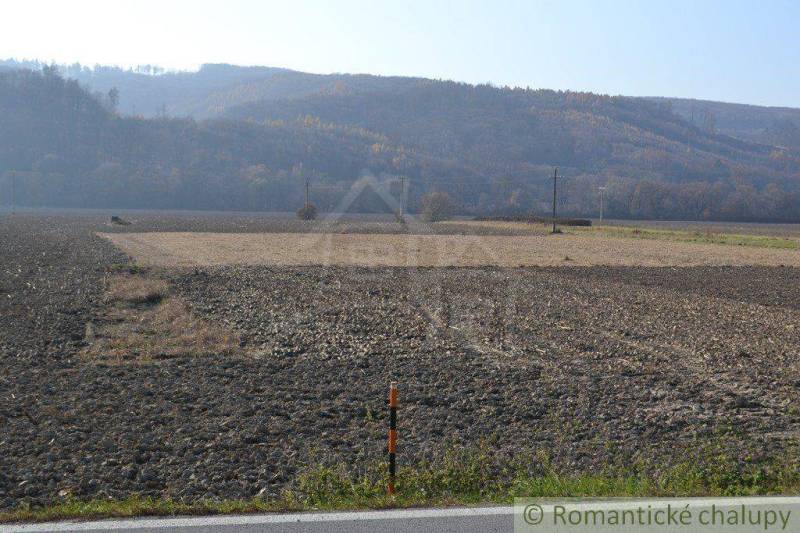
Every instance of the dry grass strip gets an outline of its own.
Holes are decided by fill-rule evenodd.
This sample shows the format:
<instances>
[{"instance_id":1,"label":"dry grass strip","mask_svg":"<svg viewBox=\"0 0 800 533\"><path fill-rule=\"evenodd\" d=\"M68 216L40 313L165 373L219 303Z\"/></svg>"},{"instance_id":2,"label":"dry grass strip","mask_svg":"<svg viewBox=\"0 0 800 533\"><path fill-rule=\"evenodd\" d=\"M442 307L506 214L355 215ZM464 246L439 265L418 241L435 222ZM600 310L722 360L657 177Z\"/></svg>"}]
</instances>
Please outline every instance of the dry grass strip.
<instances>
[{"instance_id":1,"label":"dry grass strip","mask_svg":"<svg viewBox=\"0 0 800 533\"><path fill-rule=\"evenodd\" d=\"M239 337L233 333L193 315L184 301L169 292L169 286L166 281L140 274L114 274L107 278L104 298L105 308L92 324L87 325L85 355L93 359L121 362L131 361L142 362L175 357L198 357L212 355L230 355L239 349Z\"/></svg>"}]
</instances>

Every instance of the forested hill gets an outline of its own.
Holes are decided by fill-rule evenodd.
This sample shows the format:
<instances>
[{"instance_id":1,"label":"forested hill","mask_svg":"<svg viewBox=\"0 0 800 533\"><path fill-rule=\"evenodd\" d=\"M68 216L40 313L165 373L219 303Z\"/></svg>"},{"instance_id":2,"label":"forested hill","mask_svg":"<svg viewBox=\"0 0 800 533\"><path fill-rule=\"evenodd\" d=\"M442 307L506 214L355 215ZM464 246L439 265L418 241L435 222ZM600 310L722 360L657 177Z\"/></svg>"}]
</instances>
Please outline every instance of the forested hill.
<instances>
[{"instance_id":1,"label":"forested hill","mask_svg":"<svg viewBox=\"0 0 800 533\"><path fill-rule=\"evenodd\" d=\"M708 131L713 131L750 141L798 150L800 150L800 109L781 107L769 107L741 104L699 100L657 97L649 100L669 106L673 111L690 123Z\"/></svg>"},{"instance_id":2,"label":"forested hill","mask_svg":"<svg viewBox=\"0 0 800 533\"><path fill-rule=\"evenodd\" d=\"M619 217L764 220L800 220L800 156L790 143L757 142L727 135L709 121L687 120L673 102L580 93L515 89L430 80L359 75L314 75L279 69L206 66L197 73L160 73L147 66L144 74L116 69L46 68L44 74L15 70L20 65L7 63L4 75L0 69L0 141L0 195L9 188L8 171L27 172L27 202L54 205L252 209L293 208L300 204L304 179L312 177L312 195L323 209L336 206L356 180L369 173L390 193L396 193L400 174L407 177L412 207L427 190L446 190L466 212L545 211L550 193L547 178L556 164L562 169L562 211L589 216L597 211L597 186L609 186L608 214ZM385 204L364 196L353 208L372 211L387 209ZM75 76L88 91L58 75ZM194 119L167 117L190 114Z\"/></svg>"},{"instance_id":3,"label":"forested hill","mask_svg":"<svg viewBox=\"0 0 800 533\"><path fill-rule=\"evenodd\" d=\"M393 90L417 83L418 78L391 77L340 74L318 75L271 67L244 67L222 64L205 64L196 72L167 72L157 66L143 65L134 70L102 66L89 67L78 64L68 65L54 65L61 76L77 81L91 91L103 96L113 89L119 90L118 110L123 114L147 117L160 117L164 115L200 119L219 118L231 107L248 102L300 97L314 94L334 92L345 89L362 91L381 90ZM0 60L0 71L24 69L38 71L49 65L35 61Z\"/></svg>"},{"instance_id":4,"label":"forested hill","mask_svg":"<svg viewBox=\"0 0 800 533\"><path fill-rule=\"evenodd\" d=\"M192 119L146 119L120 116L111 109L112 102L94 97L73 80L65 80L49 67L41 73L23 70L0 72L0 205L10 205L13 188L17 205L38 206L277 210L293 209L302 204L304 179L312 177L315 202L322 208L332 208L347 194L355 180L362 177L366 168L379 177L394 172L400 160L409 175L448 178L471 175L467 169L398 148L382 136L352 128L302 121L262 123L222 120L197 122ZM367 195L354 203L353 209L370 210L386 209L384 204L372 205L376 198Z\"/></svg>"},{"instance_id":5,"label":"forested hill","mask_svg":"<svg viewBox=\"0 0 800 533\"><path fill-rule=\"evenodd\" d=\"M97 65L92 68L77 64L57 66L62 76L76 80L93 91L105 94L115 88L120 91L119 112L151 117L167 114L171 116L189 116L200 119L217 117L240 105L255 102L347 91L399 91L430 80L417 78L338 74L318 75L271 67L244 67L222 64L205 64L196 72L168 72L157 66L143 65L131 70ZM641 99L662 104L691 124L702 130L720 133L747 141L800 149L800 109L751 105L682 98L654 97ZM46 64L36 61L0 60L0 70L21 69L40 70Z\"/></svg>"},{"instance_id":6,"label":"forested hill","mask_svg":"<svg viewBox=\"0 0 800 533\"><path fill-rule=\"evenodd\" d=\"M475 86L460 83L422 80L411 86L396 89L364 91L353 89L286 99L267 99L231 107L224 115L234 119L268 120L313 117L324 122L350 125L381 133L397 143L440 157L462 161L483 174L499 174L521 178L529 176L536 167L557 165L575 168L582 173L610 172L617 176L637 178L653 178L676 182L725 178L738 171L749 180L759 180L782 171L771 157L774 148L711 133L690 125L665 106L628 98L544 90L500 89L485 85Z\"/></svg>"}]
</instances>

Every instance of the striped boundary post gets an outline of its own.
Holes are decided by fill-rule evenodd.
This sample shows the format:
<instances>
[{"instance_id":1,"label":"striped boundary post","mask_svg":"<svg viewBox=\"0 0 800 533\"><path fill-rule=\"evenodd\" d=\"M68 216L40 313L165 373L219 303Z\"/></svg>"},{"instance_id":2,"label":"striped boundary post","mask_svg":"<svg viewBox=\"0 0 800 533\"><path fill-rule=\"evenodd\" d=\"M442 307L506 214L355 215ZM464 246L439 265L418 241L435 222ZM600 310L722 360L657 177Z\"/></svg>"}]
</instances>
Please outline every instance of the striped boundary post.
<instances>
[{"instance_id":1,"label":"striped boundary post","mask_svg":"<svg viewBox=\"0 0 800 533\"><path fill-rule=\"evenodd\" d=\"M397 395L397 386L396 382L390 382L389 401L390 425L388 438L389 470L388 494L393 495L395 491L396 459L397 431L397 408L398 404Z\"/></svg>"}]
</instances>

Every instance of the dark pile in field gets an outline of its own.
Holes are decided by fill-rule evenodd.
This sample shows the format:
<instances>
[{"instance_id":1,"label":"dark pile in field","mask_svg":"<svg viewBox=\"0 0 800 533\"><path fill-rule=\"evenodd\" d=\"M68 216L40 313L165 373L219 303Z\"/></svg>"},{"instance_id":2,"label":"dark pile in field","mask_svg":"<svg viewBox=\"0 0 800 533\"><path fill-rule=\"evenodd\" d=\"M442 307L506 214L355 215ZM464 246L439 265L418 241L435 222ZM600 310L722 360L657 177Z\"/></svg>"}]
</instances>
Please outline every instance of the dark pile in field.
<instances>
[{"instance_id":1,"label":"dark pile in field","mask_svg":"<svg viewBox=\"0 0 800 533\"><path fill-rule=\"evenodd\" d=\"M250 357L175 358L157 362L100 363L78 356L86 325L98 312L102 276L126 259L90 231L107 229L107 215L0 218L0 450L0 507L47 502L66 497L119 497L139 493L185 498L231 498L276 494L307 464L335 460L357 471L366 460L383 457L386 431L385 390L390 379L400 381L400 465L436 455L449 446L489 442L498 465L522 453L545 451L556 466L576 473L639 460L652 464L687 459L719 444L732 458L756 461L785 457L800 429L800 325L798 272L787 268L613 269L604 268L412 269L219 267L168 273L174 292L185 299L196 314L237 331ZM132 219L132 230L169 225ZM232 217L220 225L233 228L241 222ZM195 227L203 230L215 224L207 219Z\"/></svg>"}]
</instances>

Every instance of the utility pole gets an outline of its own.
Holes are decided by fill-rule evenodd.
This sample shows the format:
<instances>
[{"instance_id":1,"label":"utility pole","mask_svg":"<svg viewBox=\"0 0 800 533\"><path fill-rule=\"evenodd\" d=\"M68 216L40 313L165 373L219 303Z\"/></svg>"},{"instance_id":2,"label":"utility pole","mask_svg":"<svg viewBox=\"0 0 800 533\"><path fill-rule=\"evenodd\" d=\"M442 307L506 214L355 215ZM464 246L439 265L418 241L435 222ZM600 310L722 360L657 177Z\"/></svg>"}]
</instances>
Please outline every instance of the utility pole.
<instances>
[{"instance_id":1,"label":"utility pole","mask_svg":"<svg viewBox=\"0 0 800 533\"><path fill-rule=\"evenodd\" d=\"M602 225L604 214L604 195L607 188L606 186L601 186L599 187L600 195L600 222Z\"/></svg>"},{"instance_id":2,"label":"utility pole","mask_svg":"<svg viewBox=\"0 0 800 533\"><path fill-rule=\"evenodd\" d=\"M557 233L556 218L556 213L557 191L557 187L558 169L557 166L554 170L553 181L553 193L552 216L552 233Z\"/></svg>"},{"instance_id":3,"label":"utility pole","mask_svg":"<svg viewBox=\"0 0 800 533\"><path fill-rule=\"evenodd\" d=\"M309 181L307 177L305 180L305 208L308 209L309 203Z\"/></svg>"},{"instance_id":4,"label":"utility pole","mask_svg":"<svg viewBox=\"0 0 800 533\"><path fill-rule=\"evenodd\" d=\"M401 187L400 210L400 219L402 220L404 214L405 192L405 176L401 174L400 180L401 178Z\"/></svg>"},{"instance_id":5,"label":"utility pole","mask_svg":"<svg viewBox=\"0 0 800 533\"><path fill-rule=\"evenodd\" d=\"M510 184L508 176L504 176L502 179L503 199L504 206L508 206L510 203L509 188Z\"/></svg>"},{"instance_id":6,"label":"utility pole","mask_svg":"<svg viewBox=\"0 0 800 533\"><path fill-rule=\"evenodd\" d=\"M16 202L15 198L16 188L16 172L12 170L11 173L11 215L15 214L15 210Z\"/></svg>"}]
</instances>

